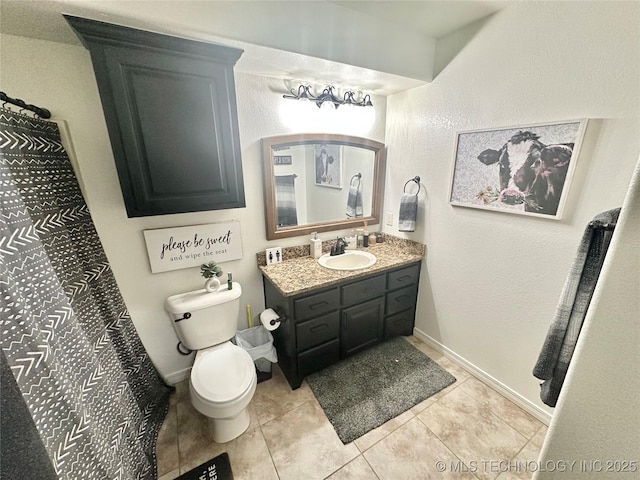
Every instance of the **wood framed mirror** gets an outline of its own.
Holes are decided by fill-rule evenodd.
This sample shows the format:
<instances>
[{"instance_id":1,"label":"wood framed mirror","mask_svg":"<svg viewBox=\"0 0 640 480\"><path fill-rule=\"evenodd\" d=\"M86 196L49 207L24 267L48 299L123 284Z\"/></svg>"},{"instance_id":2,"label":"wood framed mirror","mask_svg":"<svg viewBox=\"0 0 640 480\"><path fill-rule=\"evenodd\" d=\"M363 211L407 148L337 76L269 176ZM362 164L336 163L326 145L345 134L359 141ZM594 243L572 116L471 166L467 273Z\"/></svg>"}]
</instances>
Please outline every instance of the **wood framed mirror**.
<instances>
[{"instance_id":1,"label":"wood framed mirror","mask_svg":"<svg viewBox=\"0 0 640 480\"><path fill-rule=\"evenodd\" d=\"M386 160L384 144L365 138L335 134L294 134L266 138L262 139L264 177L266 235L268 240L298 236L319 232L361 227L366 223L371 226L380 223L383 198Z\"/></svg>"}]
</instances>

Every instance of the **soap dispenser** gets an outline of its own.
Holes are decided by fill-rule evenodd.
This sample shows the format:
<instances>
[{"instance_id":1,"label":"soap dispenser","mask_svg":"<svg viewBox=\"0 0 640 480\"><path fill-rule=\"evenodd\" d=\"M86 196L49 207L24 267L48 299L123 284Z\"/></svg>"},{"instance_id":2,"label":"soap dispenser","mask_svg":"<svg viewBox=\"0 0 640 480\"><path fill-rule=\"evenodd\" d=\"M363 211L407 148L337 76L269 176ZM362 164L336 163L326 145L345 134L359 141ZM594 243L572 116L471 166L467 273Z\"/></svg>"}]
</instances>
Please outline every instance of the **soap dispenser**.
<instances>
[{"instance_id":1,"label":"soap dispenser","mask_svg":"<svg viewBox=\"0 0 640 480\"><path fill-rule=\"evenodd\" d=\"M322 254L322 240L318 238L317 233L318 232L313 232L312 234L313 236L310 242L310 246L311 256L315 259L319 259Z\"/></svg>"}]
</instances>

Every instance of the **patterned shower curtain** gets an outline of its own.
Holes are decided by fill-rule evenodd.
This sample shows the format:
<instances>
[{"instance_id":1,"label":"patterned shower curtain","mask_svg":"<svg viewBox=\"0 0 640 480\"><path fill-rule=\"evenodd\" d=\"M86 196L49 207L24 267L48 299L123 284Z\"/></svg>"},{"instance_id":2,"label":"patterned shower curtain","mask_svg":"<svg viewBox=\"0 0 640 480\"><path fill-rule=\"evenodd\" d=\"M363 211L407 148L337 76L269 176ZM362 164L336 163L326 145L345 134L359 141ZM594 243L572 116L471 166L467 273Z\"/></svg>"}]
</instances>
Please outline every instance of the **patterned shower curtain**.
<instances>
[{"instance_id":1,"label":"patterned shower curtain","mask_svg":"<svg viewBox=\"0 0 640 480\"><path fill-rule=\"evenodd\" d=\"M169 388L162 382L143 347L127 311L88 211L68 157L62 145L57 124L0 109L0 292L3 398L2 460L25 457L19 435L30 432L41 444L30 446L33 464L43 463L36 453L45 451L49 462L39 476L29 478L94 479L156 479L155 447L158 432L167 412ZM29 465L4 465L3 472L34 471ZM18 432L6 430L5 422L26 426ZM15 472L10 478L27 478Z\"/></svg>"}]
</instances>

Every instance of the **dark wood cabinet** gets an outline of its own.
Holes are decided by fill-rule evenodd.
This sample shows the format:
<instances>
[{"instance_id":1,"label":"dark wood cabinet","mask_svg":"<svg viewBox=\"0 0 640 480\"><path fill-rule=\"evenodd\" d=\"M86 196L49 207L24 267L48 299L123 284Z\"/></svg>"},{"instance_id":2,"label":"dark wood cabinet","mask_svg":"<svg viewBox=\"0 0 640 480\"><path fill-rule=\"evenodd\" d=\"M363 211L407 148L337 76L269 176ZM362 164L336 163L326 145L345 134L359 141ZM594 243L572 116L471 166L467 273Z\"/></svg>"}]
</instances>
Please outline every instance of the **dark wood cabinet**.
<instances>
[{"instance_id":1,"label":"dark wood cabinet","mask_svg":"<svg viewBox=\"0 0 640 480\"><path fill-rule=\"evenodd\" d=\"M243 50L139 30L71 16L65 16L80 37L85 47L90 51L128 217L244 207L245 203L233 68Z\"/></svg>"},{"instance_id":2,"label":"dark wood cabinet","mask_svg":"<svg viewBox=\"0 0 640 480\"><path fill-rule=\"evenodd\" d=\"M274 343L278 353L278 363L293 390L298 388L305 376L310 374L395 336L412 334L415 321L415 312L420 266L420 262L413 264L343 282L339 284L291 296L283 296L268 278L263 277L266 308L274 308L282 318L287 318L273 333Z\"/></svg>"},{"instance_id":3,"label":"dark wood cabinet","mask_svg":"<svg viewBox=\"0 0 640 480\"><path fill-rule=\"evenodd\" d=\"M384 319L384 298L379 298L346 308L342 310L341 335L341 357L345 358L377 344L383 339Z\"/></svg>"}]
</instances>

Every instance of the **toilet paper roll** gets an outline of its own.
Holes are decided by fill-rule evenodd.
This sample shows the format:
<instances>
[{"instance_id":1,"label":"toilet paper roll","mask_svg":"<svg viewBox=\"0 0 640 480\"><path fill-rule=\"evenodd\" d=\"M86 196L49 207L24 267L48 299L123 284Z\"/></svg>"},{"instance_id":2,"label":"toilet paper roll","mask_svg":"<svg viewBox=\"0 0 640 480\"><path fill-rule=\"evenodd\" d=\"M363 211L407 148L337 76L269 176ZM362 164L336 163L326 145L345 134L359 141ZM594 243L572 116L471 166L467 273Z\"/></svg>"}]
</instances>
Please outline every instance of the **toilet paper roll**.
<instances>
[{"instance_id":1,"label":"toilet paper roll","mask_svg":"<svg viewBox=\"0 0 640 480\"><path fill-rule=\"evenodd\" d=\"M273 309L269 308L264 310L264 311L260 313L260 320L262 324L267 330L272 331L276 329L280 326L279 316Z\"/></svg>"}]
</instances>

